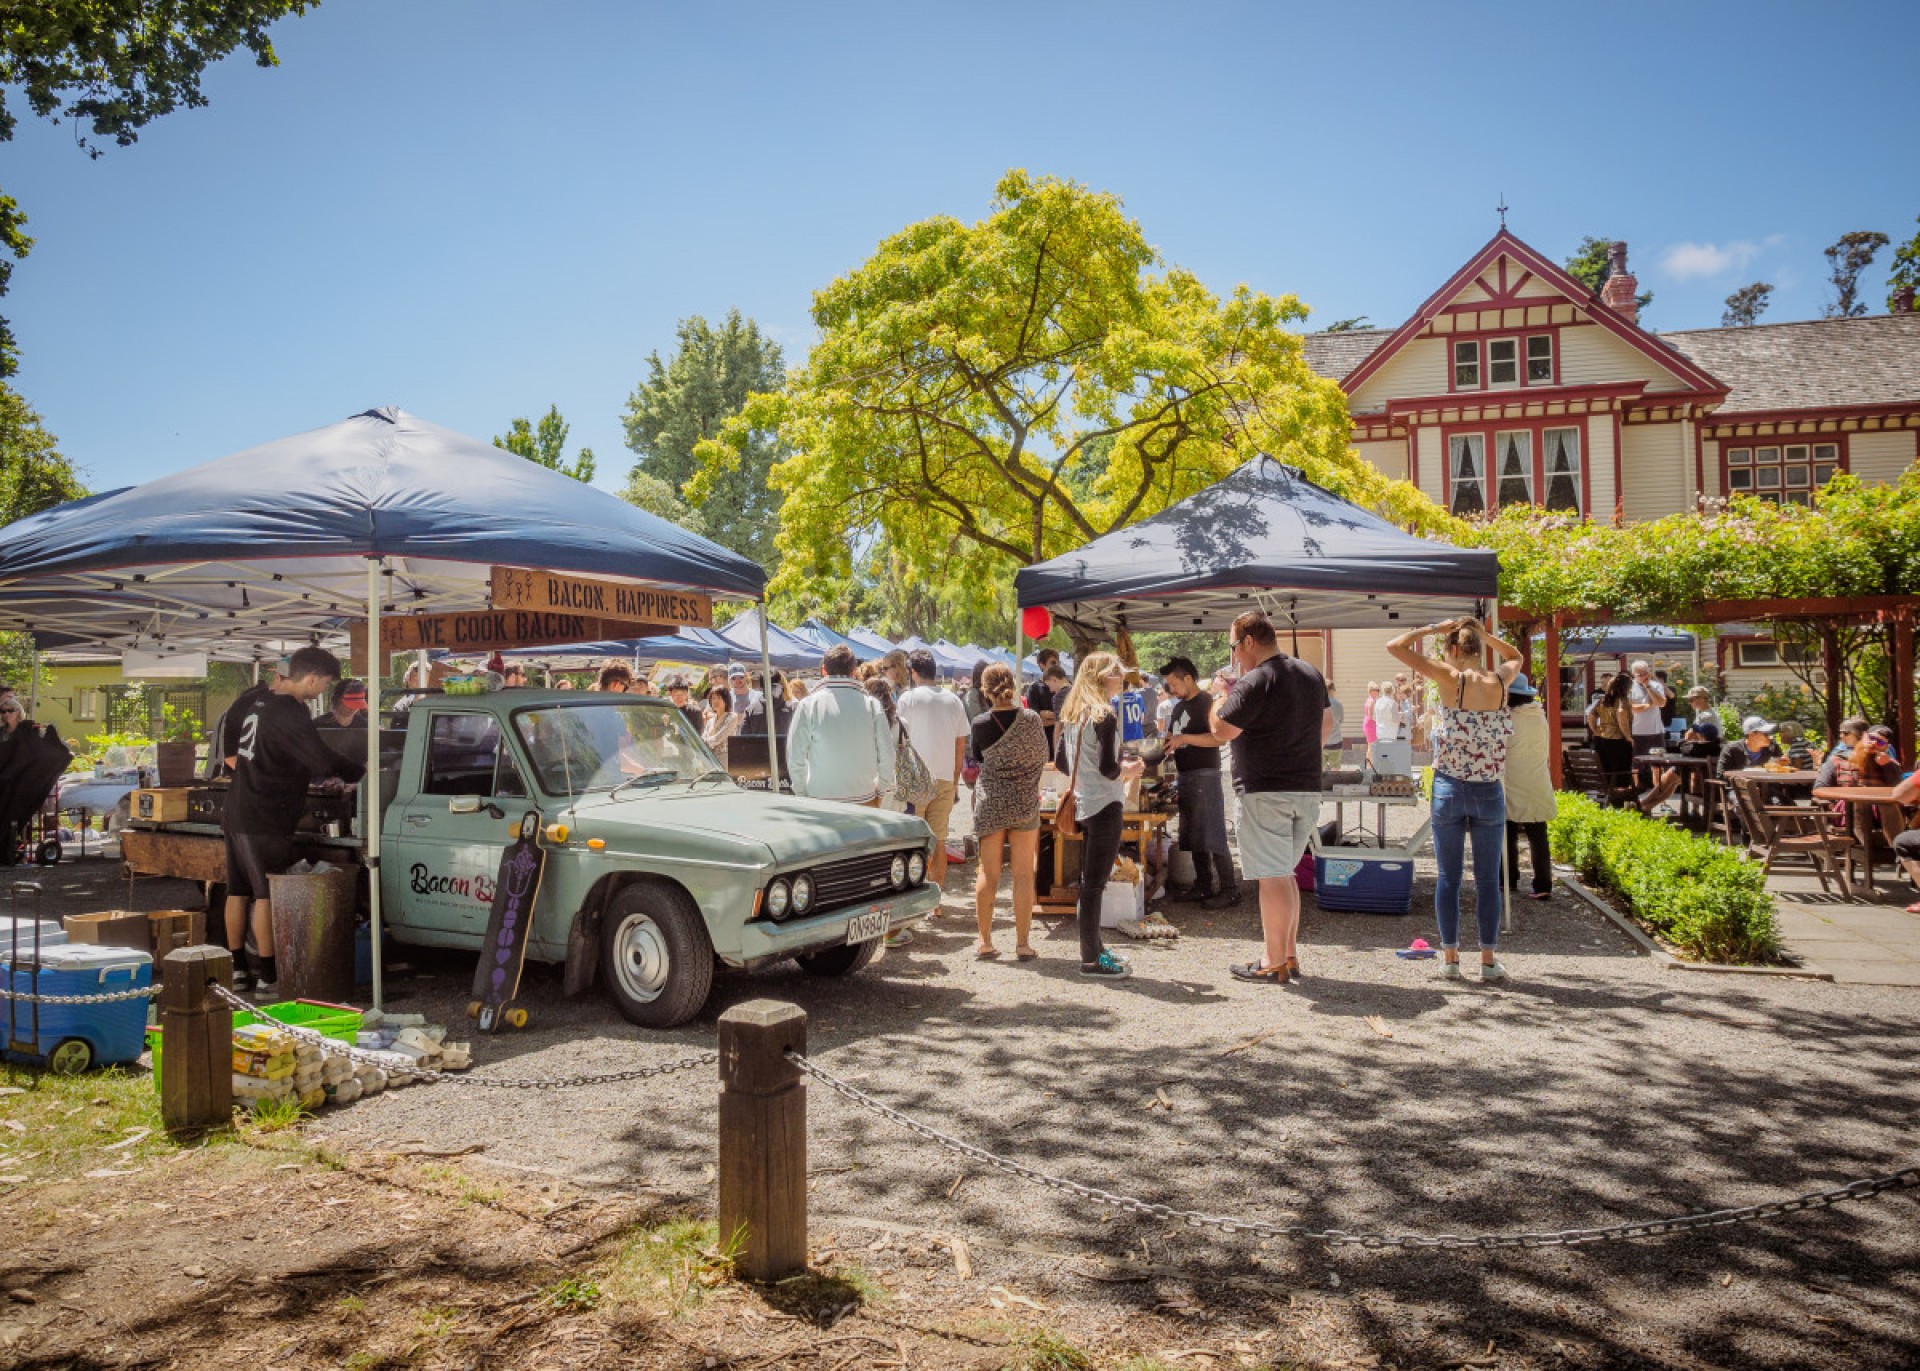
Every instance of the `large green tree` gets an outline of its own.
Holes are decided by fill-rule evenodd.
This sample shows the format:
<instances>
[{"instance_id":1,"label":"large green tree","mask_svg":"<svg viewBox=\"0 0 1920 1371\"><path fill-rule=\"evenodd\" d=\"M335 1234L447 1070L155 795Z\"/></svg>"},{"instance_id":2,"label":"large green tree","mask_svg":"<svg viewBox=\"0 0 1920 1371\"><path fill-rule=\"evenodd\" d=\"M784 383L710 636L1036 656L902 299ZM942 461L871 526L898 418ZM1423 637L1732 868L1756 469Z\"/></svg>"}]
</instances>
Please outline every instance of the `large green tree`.
<instances>
[{"instance_id":1,"label":"large green tree","mask_svg":"<svg viewBox=\"0 0 1920 1371\"><path fill-rule=\"evenodd\" d=\"M1609 251L1615 239L1590 235L1583 238L1577 249L1564 263L1569 273L1589 288L1597 298L1610 273ZM1636 296L1637 308L1642 315L1648 310L1654 297L1652 291L1643 291Z\"/></svg>"},{"instance_id":2,"label":"large green tree","mask_svg":"<svg viewBox=\"0 0 1920 1371\"><path fill-rule=\"evenodd\" d=\"M147 123L179 107L205 106L200 79L205 68L243 45L263 68L278 64L266 30L274 20L310 9L318 0L30 0L8 4L0 15L0 144L11 140L18 119L7 98L20 95L34 115L72 124L76 143L92 157L101 156L103 140L131 146ZM33 243L25 232L26 217L14 199L0 193L0 252L16 260L26 257ZM14 337L5 319L0 317L0 377L11 376L18 365ZM0 297L6 293L15 261L0 257Z\"/></svg>"},{"instance_id":3,"label":"large green tree","mask_svg":"<svg viewBox=\"0 0 1920 1371\"><path fill-rule=\"evenodd\" d=\"M1739 289L1725 298L1722 321L1722 327L1753 326L1768 306L1774 287L1771 283L1755 282Z\"/></svg>"},{"instance_id":4,"label":"large green tree","mask_svg":"<svg viewBox=\"0 0 1920 1371\"><path fill-rule=\"evenodd\" d=\"M583 482L591 482L595 472L595 458L591 449L583 447L571 464L565 460L565 446L570 427L554 404L535 426L523 417L512 419L505 439L495 435L492 441L497 446L538 464Z\"/></svg>"},{"instance_id":5,"label":"large green tree","mask_svg":"<svg viewBox=\"0 0 1920 1371\"><path fill-rule=\"evenodd\" d=\"M658 479L676 492L684 492L701 464L694 453L699 443L714 436L742 409L751 394L778 390L785 379L782 349L736 309L716 328L698 314L679 322L675 351L667 362L655 351L647 358L647 374L630 396L624 418L628 446L638 455L633 475ZM747 428L738 435L735 464L712 475L694 495L706 536L770 569L777 559L778 496L769 487L768 473L783 454L777 433Z\"/></svg>"},{"instance_id":6,"label":"large green tree","mask_svg":"<svg viewBox=\"0 0 1920 1371\"><path fill-rule=\"evenodd\" d=\"M943 216L911 225L883 242L870 260L816 295L812 314L821 338L782 392L755 395L717 437L700 445L696 493L736 472L753 434L777 432L792 452L770 474L783 496L780 541L784 556L774 589L845 576L882 543L912 580L952 584L990 608L999 576L1151 514L1214 482L1258 450L1296 464L1345 495L1391 509L1407 496L1350 450L1344 394L1308 369L1294 325L1308 313L1294 296L1268 297L1244 287L1218 298L1188 272L1165 264L1116 196L1014 170L1001 180L989 215L971 226Z\"/></svg>"},{"instance_id":7,"label":"large green tree","mask_svg":"<svg viewBox=\"0 0 1920 1371\"><path fill-rule=\"evenodd\" d=\"M1823 311L1828 318L1847 318L1864 316L1868 309L1866 302L1859 298L1859 277L1890 240L1886 234L1876 231L1852 231L1844 234L1823 252L1830 264L1829 279L1835 295Z\"/></svg>"},{"instance_id":8,"label":"large green tree","mask_svg":"<svg viewBox=\"0 0 1920 1371\"><path fill-rule=\"evenodd\" d=\"M1897 312L1900 308L1900 295L1903 290L1920 289L1920 230L1910 239L1896 248L1888 282L1887 305L1889 312Z\"/></svg>"}]
</instances>

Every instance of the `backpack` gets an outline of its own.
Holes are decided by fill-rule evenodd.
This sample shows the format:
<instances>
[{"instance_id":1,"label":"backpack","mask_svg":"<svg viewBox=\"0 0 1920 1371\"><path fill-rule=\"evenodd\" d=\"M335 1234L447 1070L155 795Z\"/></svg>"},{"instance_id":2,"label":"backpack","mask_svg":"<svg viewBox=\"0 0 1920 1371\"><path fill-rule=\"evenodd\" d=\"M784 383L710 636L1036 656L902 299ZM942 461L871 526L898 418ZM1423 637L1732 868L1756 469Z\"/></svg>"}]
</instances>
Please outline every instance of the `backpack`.
<instances>
[{"instance_id":1,"label":"backpack","mask_svg":"<svg viewBox=\"0 0 1920 1371\"><path fill-rule=\"evenodd\" d=\"M906 727L903 722L899 727L896 749L896 794L906 803L918 808L931 802L937 793L937 785L911 741Z\"/></svg>"}]
</instances>

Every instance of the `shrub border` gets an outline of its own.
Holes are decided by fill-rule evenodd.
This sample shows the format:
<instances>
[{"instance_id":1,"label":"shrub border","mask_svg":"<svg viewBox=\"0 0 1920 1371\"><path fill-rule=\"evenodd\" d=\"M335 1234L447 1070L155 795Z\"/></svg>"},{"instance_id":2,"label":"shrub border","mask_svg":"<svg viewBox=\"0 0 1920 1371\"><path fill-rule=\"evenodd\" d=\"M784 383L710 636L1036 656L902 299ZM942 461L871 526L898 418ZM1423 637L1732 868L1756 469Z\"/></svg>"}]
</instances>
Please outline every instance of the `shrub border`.
<instances>
[{"instance_id":1,"label":"shrub border","mask_svg":"<svg viewBox=\"0 0 1920 1371\"><path fill-rule=\"evenodd\" d=\"M1806 961L1797 967L1690 961L1677 956L1661 946L1636 922L1616 909L1604 899L1586 886L1567 868L1556 871L1560 882L1630 937L1644 952L1669 969L1710 973L1802 978L1830 982L1835 980L1834 974Z\"/></svg>"}]
</instances>

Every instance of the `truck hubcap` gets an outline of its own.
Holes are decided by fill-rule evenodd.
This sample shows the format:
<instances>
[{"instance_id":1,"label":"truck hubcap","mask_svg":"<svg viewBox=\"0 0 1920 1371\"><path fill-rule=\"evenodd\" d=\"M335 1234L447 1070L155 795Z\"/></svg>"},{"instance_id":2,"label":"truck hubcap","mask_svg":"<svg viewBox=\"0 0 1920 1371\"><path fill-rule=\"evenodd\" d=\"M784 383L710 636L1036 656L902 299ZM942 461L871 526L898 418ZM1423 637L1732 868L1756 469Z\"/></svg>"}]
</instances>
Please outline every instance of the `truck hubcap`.
<instances>
[{"instance_id":1,"label":"truck hubcap","mask_svg":"<svg viewBox=\"0 0 1920 1371\"><path fill-rule=\"evenodd\" d=\"M651 917L643 913L631 913L620 922L615 941L614 970L623 991L637 1002L652 1002L665 989L670 967L670 958L663 932Z\"/></svg>"}]
</instances>

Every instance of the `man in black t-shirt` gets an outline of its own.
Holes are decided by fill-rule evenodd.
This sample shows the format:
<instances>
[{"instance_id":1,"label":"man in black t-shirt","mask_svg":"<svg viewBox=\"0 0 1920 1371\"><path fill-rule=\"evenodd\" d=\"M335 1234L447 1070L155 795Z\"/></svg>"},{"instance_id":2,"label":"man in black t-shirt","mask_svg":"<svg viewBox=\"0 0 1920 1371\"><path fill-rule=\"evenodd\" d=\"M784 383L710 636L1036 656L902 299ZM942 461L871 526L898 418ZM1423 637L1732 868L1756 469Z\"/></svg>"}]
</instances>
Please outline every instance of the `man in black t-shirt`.
<instances>
[{"instance_id":1,"label":"man in black t-shirt","mask_svg":"<svg viewBox=\"0 0 1920 1371\"><path fill-rule=\"evenodd\" d=\"M1213 910L1238 905L1241 896L1227 840L1224 793L1219 781L1221 741L1212 734L1213 697L1200 686L1196 668L1189 658L1176 657L1159 669L1165 688L1176 702L1166 724L1165 751L1174 763L1178 778L1179 847L1193 856L1196 883L1184 894Z\"/></svg>"},{"instance_id":2,"label":"man in black t-shirt","mask_svg":"<svg viewBox=\"0 0 1920 1371\"><path fill-rule=\"evenodd\" d=\"M1041 675L1027 687L1024 699L1025 706L1039 715L1046 732L1049 756L1053 755L1055 744L1055 684L1047 679L1048 673L1058 667L1059 653L1051 648L1041 648L1034 656Z\"/></svg>"},{"instance_id":3,"label":"man in black t-shirt","mask_svg":"<svg viewBox=\"0 0 1920 1371\"><path fill-rule=\"evenodd\" d=\"M352 783L364 776L365 766L336 752L320 737L309 704L323 697L342 672L335 656L311 646L295 652L271 684L256 686L241 695L227 711L224 742L235 777L221 817L227 852L225 921L228 945L234 952L237 986L254 980L263 990L277 979L268 876L283 873L293 862L293 836L304 811L311 782L333 776ZM251 977L242 971L249 912L259 960Z\"/></svg>"},{"instance_id":4,"label":"man in black t-shirt","mask_svg":"<svg viewBox=\"0 0 1920 1371\"><path fill-rule=\"evenodd\" d=\"M1232 658L1242 674L1227 700L1214 711L1213 736L1231 744L1236 788L1240 796L1239 837L1244 874L1259 880L1265 959L1230 968L1237 979L1278 983L1299 976L1297 937L1300 904L1294 872L1311 839L1322 800L1323 747L1333 730L1333 714L1324 679L1312 665L1279 651L1274 627L1264 614L1255 611L1237 617L1231 631Z\"/></svg>"}]
</instances>

